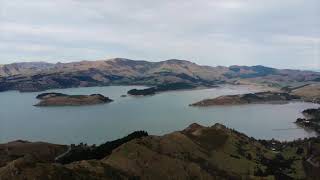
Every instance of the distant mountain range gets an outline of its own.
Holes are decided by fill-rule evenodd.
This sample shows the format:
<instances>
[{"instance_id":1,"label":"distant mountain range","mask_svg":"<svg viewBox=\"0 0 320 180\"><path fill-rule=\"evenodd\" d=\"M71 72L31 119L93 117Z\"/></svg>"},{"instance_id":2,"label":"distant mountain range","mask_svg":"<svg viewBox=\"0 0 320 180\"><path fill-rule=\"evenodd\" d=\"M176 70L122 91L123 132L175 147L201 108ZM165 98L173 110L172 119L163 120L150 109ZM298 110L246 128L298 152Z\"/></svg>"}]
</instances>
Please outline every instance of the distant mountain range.
<instances>
[{"instance_id":1,"label":"distant mountain range","mask_svg":"<svg viewBox=\"0 0 320 180\"><path fill-rule=\"evenodd\" d=\"M272 86L280 87L297 84L306 83L314 81L320 81L320 72L278 69L262 66L232 66L228 67L220 66L215 67L207 66L202 66L189 61L172 59L158 62L152 62L119 58L97 61L84 61L68 63L58 63L54 64L50 63L42 62L16 63L4 65L0 65L0 91L14 90L25 91L40 91L48 89L57 88L82 87L91 86L122 85L144 85L151 86L178 82L189 83L198 86L210 86L225 83L239 84L240 83L263 83Z\"/></svg>"}]
</instances>

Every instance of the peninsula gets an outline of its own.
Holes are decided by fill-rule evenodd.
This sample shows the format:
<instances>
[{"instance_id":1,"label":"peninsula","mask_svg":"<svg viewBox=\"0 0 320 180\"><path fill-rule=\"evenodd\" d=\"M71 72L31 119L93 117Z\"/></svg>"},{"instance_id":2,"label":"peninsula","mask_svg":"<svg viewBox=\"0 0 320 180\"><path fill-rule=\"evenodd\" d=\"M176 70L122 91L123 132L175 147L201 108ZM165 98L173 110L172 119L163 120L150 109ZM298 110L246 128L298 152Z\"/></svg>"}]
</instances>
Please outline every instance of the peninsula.
<instances>
[{"instance_id":1,"label":"peninsula","mask_svg":"<svg viewBox=\"0 0 320 180\"><path fill-rule=\"evenodd\" d=\"M320 133L320 108L316 109L307 109L302 112L302 113L304 116L304 118L299 118L296 120L296 124L298 124L298 125L306 128L311 129L317 132L318 133Z\"/></svg>"},{"instance_id":2,"label":"peninsula","mask_svg":"<svg viewBox=\"0 0 320 180\"><path fill-rule=\"evenodd\" d=\"M300 100L300 97L296 95L292 95L288 93L278 92L257 92L259 93L240 94L236 95L232 95L220 96L216 98L211 99L207 99L191 104L191 106L206 106L225 105L234 105L251 104L272 103L286 103L289 101L296 100Z\"/></svg>"}]
</instances>

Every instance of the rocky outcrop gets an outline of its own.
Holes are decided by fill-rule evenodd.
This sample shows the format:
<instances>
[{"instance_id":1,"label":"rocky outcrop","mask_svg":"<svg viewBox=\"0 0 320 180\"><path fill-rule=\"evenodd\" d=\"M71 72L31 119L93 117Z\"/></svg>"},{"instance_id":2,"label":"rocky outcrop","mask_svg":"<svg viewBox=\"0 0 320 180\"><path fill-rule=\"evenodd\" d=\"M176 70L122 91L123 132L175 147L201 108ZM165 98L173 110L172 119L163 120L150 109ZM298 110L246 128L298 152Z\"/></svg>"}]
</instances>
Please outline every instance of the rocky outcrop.
<instances>
[{"instance_id":1,"label":"rocky outcrop","mask_svg":"<svg viewBox=\"0 0 320 180\"><path fill-rule=\"evenodd\" d=\"M270 92L261 92L257 93L243 94L235 95L231 95L221 96L216 98L210 99L206 99L190 105L193 106L206 106L225 105L237 105L248 104L269 103L285 103L289 101L295 100L299 100L300 98L299 96L288 94L290 93Z\"/></svg>"},{"instance_id":2,"label":"rocky outcrop","mask_svg":"<svg viewBox=\"0 0 320 180\"><path fill-rule=\"evenodd\" d=\"M90 105L108 103L114 101L100 94L84 95L70 95L59 93L44 93L37 96L37 98L41 100L41 101L34 106L73 106Z\"/></svg>"}]
</instances>

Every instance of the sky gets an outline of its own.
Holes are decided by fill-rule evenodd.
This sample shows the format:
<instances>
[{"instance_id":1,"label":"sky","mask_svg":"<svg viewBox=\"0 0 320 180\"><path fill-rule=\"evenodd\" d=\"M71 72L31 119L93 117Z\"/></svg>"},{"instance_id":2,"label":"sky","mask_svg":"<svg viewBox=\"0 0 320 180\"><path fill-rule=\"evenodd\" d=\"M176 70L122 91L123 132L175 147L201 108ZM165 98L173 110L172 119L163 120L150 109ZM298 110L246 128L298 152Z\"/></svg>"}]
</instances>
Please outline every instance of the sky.
<instances>
[{"instance_id":1,"label":"sky","mask_svg":"<svg viewBox=\"0 0 320 180\"><path fill-rule=\"evenodd\" d=\"M139 60L158 61L169 59L180 59L189 60L199 64L215 66L220 65L263 65L281 68L308 69L320 69L320 0L314 0L176 0L164 0L160 1L140 0L37 0L0 0L0 64L25 61L67 62L85 60L99 60L120 57Z\"/></svg>"}]
</instances>

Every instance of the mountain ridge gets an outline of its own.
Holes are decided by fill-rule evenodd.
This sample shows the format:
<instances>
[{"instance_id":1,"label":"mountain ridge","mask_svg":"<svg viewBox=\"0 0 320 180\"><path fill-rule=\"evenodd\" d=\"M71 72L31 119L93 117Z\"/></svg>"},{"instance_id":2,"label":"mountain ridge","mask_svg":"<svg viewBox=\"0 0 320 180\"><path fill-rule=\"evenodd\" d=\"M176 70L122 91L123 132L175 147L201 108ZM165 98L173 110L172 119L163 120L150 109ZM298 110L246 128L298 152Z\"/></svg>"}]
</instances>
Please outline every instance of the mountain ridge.
<instances>
[{"instance_id":1,"label":"mountain ridge","mask_svg":"<svg viewBox=\"0 0 320 180\"><path fill-rule=\"evenodd\" d=\"M214 66L202 64L198 64L191 61L179 59L170 59L158 61L137 60L130 59L126 58L109 58L111 59L99 60L85 60L66 62L65 63L59 62L54 62L54 63L43 61L22 61L10 63L2 64L0 64L0 70L5 67L14 66L19 66L22 68L28 68L32 67L36 68L41 66L46 67L51 67L64 65L71 64L91 63L93 64L97 62L117 61L121 60L132 61L143 63L155 63L173 62L180 63L182 62L189 63L204 67L223 68L235 68L239 67L240 68L261 67L276 69L281 70L299 71L304 72L311 72L316 73L320 72L316 70L305 69L301 69L281 68L277 68L270 66L266 66L261 64L251 65L252 66L244 65L238 65L234 64L229 66L225 66L221 65ZM5 76L4 74L0 74L0 77Z\"/></svg>"},{"instance_id":2,"label":"mountain ridge","mask_svg":"<svg viewBox=\"0 0 320 180\"><path fill-rule=\"evenodd\" d=\"M89 64L93 64L101 62L106 62L111 61L109 62L124 61L133 61L139 63L151 63L155 64L160 63L169 63L173 64L175 63L179 64L186 63L192 64L203 67L216 68L227 68L231 69L238 68L242 68L246 69L253 68L257 68L257 67L274 69L281 70L296 71L305 72L309 72L318 73L318 71L308 70L299 69L281 68L276 68L259 64L249 66L247 65L239 65L221 66L223 65L214 66L198 64L191 61L179 59L170 59L158 61L136 60L134 60L126 58L110 58L112 59L98 60L84 60L68 62L64 63L60 62L52 63L44 61L23 61L4 64L0 64L0 78L1 76L5 76L7 75L1 74L1 69L6 67L13 66L20 66L20 68L36 68L47 67L45 68L53 67L58 68L56 67L72 64L80 64L84 63ZM7 76L8 76L12 76L8 74Z\"/></svg>"},{"instance_id":3,"label":"mountain ridge","mask_svg":"<svg viewBox=\"0 0 320 180\"><path fill-rule=\"evenodd\" d=\"M19 63L0 66L0 91L14 90L25 91L39 91L56 88L82 87L93 86L120 85L141 85L152 86L161 84L176 83L189 83L196 86L209 86L226 83L237 84L246 81L251 81L248 83L255 83L266 84L272 86L284 86L305 83L312 81L320 81L320 72L280 69L272 68L260 65L254 66L215 66L217 67L199 65L191 61L172 59L156 62L152 62L141 60L132 60L124 58L114 58L109 60L87 61L82 61L66 63L56 63L56 64L40 62L36 63Z\"/></svg>"}]
</instances>

